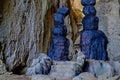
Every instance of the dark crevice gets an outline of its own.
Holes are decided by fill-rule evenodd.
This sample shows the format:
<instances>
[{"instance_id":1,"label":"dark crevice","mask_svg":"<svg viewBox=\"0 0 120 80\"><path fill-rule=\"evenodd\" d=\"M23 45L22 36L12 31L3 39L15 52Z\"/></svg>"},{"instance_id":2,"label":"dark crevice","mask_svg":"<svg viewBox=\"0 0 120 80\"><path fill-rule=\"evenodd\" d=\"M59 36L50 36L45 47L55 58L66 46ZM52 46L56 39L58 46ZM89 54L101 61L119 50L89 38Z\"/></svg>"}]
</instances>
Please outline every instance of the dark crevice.
<instances>
[{"instance_id":1,"label":"dark crevice","mask_svg":"<svg viewBox=\"0 0 120 80\"><path fill-rule=\"evenodd\" d=\"M89 70L87 70L89 66L89 62L87 61L85 61L83 66L82 67L83 72L87 72Z\"/></svg>"},{"instance_id":2,"label":"dark crevice","mask_svg":"<svg viewBox=\"0 0 120 80\"><path fill-rule=\"evenodd\" d=\"M16 67L12 70L13 74L15 74L20 75L25 74L24 71L24 70L26 67L27 66L22 64Z\"/></svg>"}]
</instances>

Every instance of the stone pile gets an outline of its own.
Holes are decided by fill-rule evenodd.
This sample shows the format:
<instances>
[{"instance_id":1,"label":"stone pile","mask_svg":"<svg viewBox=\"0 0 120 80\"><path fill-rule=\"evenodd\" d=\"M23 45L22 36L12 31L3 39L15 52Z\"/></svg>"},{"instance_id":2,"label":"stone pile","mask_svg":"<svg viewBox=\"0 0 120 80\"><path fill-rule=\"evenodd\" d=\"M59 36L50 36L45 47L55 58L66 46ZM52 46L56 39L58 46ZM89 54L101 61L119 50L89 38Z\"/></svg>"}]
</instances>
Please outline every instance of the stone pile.
<instances>
[{"instance_id":1,"label":"stone pile","mask_svg":"<svg viewBox=\"0 0 120 80\"><path fill-rule=\"evenodd\" d=\"M67 34L67 29L65 25L64 24L64 19L67 14L68 16L69 9L67 8L59 8L57 12L57 13L54 14L54 25L52 29L52 35L53 33L52 38L52 39L49 51L48 52L48 56L53 60L59 60L57 61L61 60L65 60L63 61L68 60L69 51L69 47L70 43L68 39L66 38Z\"/></svg>"},{"instance_id":2,"label":"stone pile","mask_svg":"<svg viewBox=\"0 0 120 80\"><path fill-rule=\"evenodd\" d=\"M81 32L80 47L81 50L87 59L103 60L107 60L108 59L107 50L106 52L108 41L106 35L100 30L98 30L98 26L99 20L97 16L96 18L96 11L94 7L94 6L96 2L96 0L81 0L82 5L84 6L83 11L83 12L85 16L82 21L83 26L83 30Z\"/></svg>"}]
</instances>

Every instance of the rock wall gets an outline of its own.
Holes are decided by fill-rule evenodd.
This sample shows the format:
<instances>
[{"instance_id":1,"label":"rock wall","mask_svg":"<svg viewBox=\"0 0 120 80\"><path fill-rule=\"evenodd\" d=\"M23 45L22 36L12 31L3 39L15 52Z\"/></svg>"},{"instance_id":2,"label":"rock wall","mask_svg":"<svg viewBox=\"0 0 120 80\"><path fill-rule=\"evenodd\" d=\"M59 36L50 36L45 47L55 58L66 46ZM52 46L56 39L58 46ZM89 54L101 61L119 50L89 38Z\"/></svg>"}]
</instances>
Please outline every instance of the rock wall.
<instances>
[{"instance_id":1,"label":"rock wall","mask_svg":"<svg viewBox=\"0 0 120 80\"><path fill-rule=\"evenodd\" d=\"M0 59L2 59L5 64L6 64L9 71L16 69L19 67L29 66L33 59L40 55L41 52L47 53L50 44L51 38L51 30L53 23L53 15L59 7L68 7L71 9L69 14L65 20L65 24L66 24L68 30L67 37L70 41L70 47L69 49L70 53L69 57L73 56L75 54L75 50L79 48L79 44L80 32L82 28L81 21L82 17L84 16L81 11L82 11L82 7L80 3L80 0L1 0L0 3L0 52ZM97 12L98 17L99 15L100 21L100 29L101 29L106 33L109 38L109 46L108 50L110 56L116 56L120 55L119 51L120 49L120 35L119 28L120 24L119 8L119 4L117 0L97 0L98 2L96 6Z\"/></svg>"},{"instance_id":2,"label":"rock wall","mask_svg":"<svg viewBox=\"0 0 120 80\"><path fill-rule=\"evenodd\" d=\"M120 57L120 50L119 52L120 48L120 23L119 25L120 21L120 13L119 11L120 7L120 3L119 5L120 0L99 0L99 1L96 6L97 12L97 16L98 16L100 20L99 27L102 31L104 31L107 36L109 40L108 49L108 54L110 58L111 59L113 59L117 57L120 61L119 55Z\"/></svg>"},{"instance_id":3,"label":"rock wall","mask_svg":"<svg viewBox=\"0 0 120 80\"><path fill-rule=\"evenodd\" d=\"M59 7L71 7L69 0L19 0L21 1L15 0L3 0L0 3L1 4L3 8L0 8L0 57L6 64L9 71L16 69L19 67L29 66L33 59L40 55L41 52L47 53L50 43L51 39L51 30L53 23L53 15ZM74 18L72 11L71 11L69 16L65 19L65 24L67 25L68 31L68 37L71 43L70 52L70 53L74 53L73 45L75 41L76 37L76 33L78 37L79 35L77 31L77 24Z\"/></svg>"},{"instance_id":4,"label":"rock wall","mask_svg":"<svg viewBox=\"0 0 120 80\"><path fill-rule=\"evenodd\" d=\"M53 1L51 0L19 0L21 1L15 0L4 0L3 7L3 19L1 25L3 32L0 32L3 35L1 39L2 46L4 47L4 51L3 49L1 53L2 58L6 64L8 68L8 70L11 70L18 66L25 66L26 64L29 65L33 58L37 57L38 56L40 52L46 52L49 46L49 44L51 36L51 30L50 32L53 23L52 16L54 11L53 4L52 6Z\"/></svg>"}]
</instances>

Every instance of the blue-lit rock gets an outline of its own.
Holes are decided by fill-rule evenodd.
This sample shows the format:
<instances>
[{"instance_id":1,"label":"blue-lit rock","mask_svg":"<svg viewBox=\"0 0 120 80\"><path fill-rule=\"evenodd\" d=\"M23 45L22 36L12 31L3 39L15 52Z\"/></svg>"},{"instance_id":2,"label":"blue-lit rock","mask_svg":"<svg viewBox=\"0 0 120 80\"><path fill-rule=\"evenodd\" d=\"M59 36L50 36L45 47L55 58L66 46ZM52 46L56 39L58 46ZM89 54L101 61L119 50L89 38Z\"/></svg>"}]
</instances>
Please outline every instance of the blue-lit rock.
<instances>
[{"instance_id":1,"label":"blue-lit rock","mask_svg":"<svg viewBox=\"0 0 120 80\"><path fill-rule=\"evenodd\" d=\"M95 5L96 1L97 0L81 0L81 4L84 6L91 5Z\"/></svg>"},{"instance_id":2,"label":"blue-lit rock","mask_svg":"<svg viewBox=\"0 0 120 80\"><path fill-rule=\"evenodd\" d=\"M27 69L26 74L26 75L30 76L40 74L49 74L50 69L51 71L51 65L54 63L52 61L47 55L40 53L40 55L37 59L33 59L33 61L30 67Z\"/></svg>"},{"instance_id":3,"label":"blue-lit rock","mask_svg":"<svg viewBox=\"0 0 120 80\"><path fill-rule=\"evenodd\" d=\"M99 21L98 17L97 17L93 15L87 15L83 18L82 22L84 31L85 30L98 30L98 25Z\"/></svg>"},{"instance_id":4,"label":"blue-lit rock","mask_svg":"<svg viewBox=\"0 0 120 80\"><path fill-rule=\"evenodd\" d=\"M96 0L82 0L81 3L85 6L83 10L83 12L85 15L85 16L82 21L83 26L83 30L81 32L80 46L81 50L85 55L86 58L89 59L102 60L106 60L108 59L107 50L106 52L108 41L108 40L106 36L102 31L98 30L98 25L99 21L98 17L94 16L96 15L96 11L94 7L95 1Z\"/></svg>"},{"instance_id":5,"label":"blue-lit rock","mask_svg":"<svg viewBox=\"0 0 120 80\"><path fill-rule=\"evenodd\" d=\"M66 39L67 30L66 26L64 24L64 19L67 14L68 16L69 10L68 8L59 8L57 12L57 13L54 14L54 25L52 29L52 39L49 51L48 52L48 56L53 60L57 60L58 61L63 60L64 61L68 60L68 56L69 52L68 49L70 44L67 38Z\"/></svg>"},{"instance_id":6,"label":"blue-lit rock","mask_svg":"<svg viewBox=\"0 0 120 80\"><path fill-rule=\"evenodd\" d=\"M96 11L94 7L95 6L88 5L90 6L85 6L83 9L84 16L85 15L90 15L88 14L96 15Z\"/></svg>"}]
</instances>

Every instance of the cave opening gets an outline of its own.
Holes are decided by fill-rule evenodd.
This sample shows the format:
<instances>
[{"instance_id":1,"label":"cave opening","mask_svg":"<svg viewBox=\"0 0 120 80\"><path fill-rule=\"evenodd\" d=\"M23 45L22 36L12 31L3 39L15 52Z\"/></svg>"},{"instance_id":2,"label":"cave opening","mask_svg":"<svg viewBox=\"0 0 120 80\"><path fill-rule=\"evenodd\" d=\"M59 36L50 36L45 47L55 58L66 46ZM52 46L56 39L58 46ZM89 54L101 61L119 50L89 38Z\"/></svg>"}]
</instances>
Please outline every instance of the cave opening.
<instances>
[{"instance_id":1,"label":"cave opening","mask_svg":"<svg viewBox=\"0 0 120 80\"><path fill-rule=\"evenodd\" d=\"M21 75L25 74L26 70L26 66L21 64L19 66L15 67L12 71L13 74Z\"/></svg>"}]
</instances>

